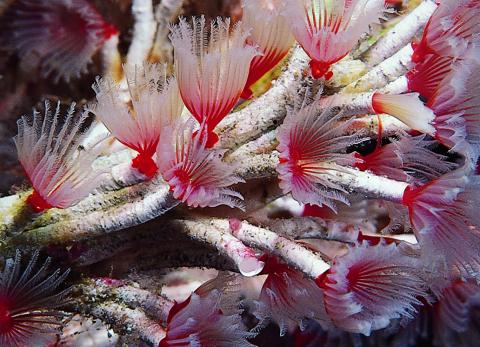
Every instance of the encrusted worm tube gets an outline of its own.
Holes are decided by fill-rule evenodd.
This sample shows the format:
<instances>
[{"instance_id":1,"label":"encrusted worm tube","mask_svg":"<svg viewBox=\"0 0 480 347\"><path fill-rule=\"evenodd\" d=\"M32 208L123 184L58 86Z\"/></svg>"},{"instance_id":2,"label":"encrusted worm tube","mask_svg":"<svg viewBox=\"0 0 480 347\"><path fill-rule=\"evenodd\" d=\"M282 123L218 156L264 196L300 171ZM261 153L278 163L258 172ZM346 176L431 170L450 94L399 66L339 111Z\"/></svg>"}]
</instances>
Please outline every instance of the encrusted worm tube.
<instances>
[{"instance_id":1,"label":"encrusted worm tube","mask_svg":"<svg viewBox=\"0 0 480 347\"><path fill-rule=\"evenodd\" d=\"M264 264L255 253L254 250L246 246L237 238L228 232L228 228L219 228L212 222L199 223L194 221L184 221L188 234L195 239L212 245L218 249L220 253L224 254L233 260L241 273L245 276L254 276L258 274L262 271Z\"/></svg>"},{"instance_id":2,"label":"encrusted worm tube","mask_svg":"<svg viewBox=\"0 0 480 347\"><path fill-rule=\"evenodd\" d=\"M211 222L212 225L225 229L230 228L235 236L244 242L251 245L268 251L280 257L287 262L300 270L314 279L329 269L330 265L323 260L321 256L297 243L281 236L270 230L251 225L246 222L240 222L232 227L230 221L216 219Z\"/></svg>"}]
</instances>

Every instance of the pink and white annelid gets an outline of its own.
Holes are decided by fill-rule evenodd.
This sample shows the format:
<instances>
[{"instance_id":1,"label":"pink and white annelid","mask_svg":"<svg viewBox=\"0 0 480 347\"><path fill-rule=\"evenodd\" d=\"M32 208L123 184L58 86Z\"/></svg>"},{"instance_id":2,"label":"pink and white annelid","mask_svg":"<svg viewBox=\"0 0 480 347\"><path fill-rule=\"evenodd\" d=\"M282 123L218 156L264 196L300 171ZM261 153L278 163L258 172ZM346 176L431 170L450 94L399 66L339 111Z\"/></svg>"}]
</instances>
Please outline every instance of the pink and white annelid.
<instances>
[{"instance_id":1,"label":"pink and white annelid","mask_svg":"<svg viewBox=\"0 0 480 347\"><path fill-rule=\"evenodd\" d=\"M353 166L356 160L353 154L345 154L346 148L351 145L362 141L360 137L352 135L344 135L351 121L340 121L343 115L327 105L322 105L316 100L308 104L310 100L307 96L302 100L297 100L297 105L287 111L287 115L283 123L277 130L277 138L279 142L277 149L280 154L280 162L277 167L280 181L280 186L284 193L291 193L293 198L301 203L317 205L326 205L335 211L335 202L340 202L348 204L348 200L342 187L329 180L329 176L334 174L335 170L341 170L341 165Z\"/></svg>"},{"instance_id":2,"label":"pink and white annelid","mask_svg":"<svg viewBox=\"0 0 480 347\"><path fill-rule=\"evenodd\" d=\"M326 311L336 326L347 331L369 335L372 331L384 328L389 325L391 320L401 318L413 318L417 306L421 305L420 298L426 297L426 285L421 276L418 259L409 257L403 254L396 243L387 243L382 241L376 245L370 245L366 240L360 244L350 248L347 254L335 258L332 268L321 278L316 281L324 290L324 296Z\"/></svg>"},{"instance_id":3,"label":"pink and white annelid","mask_svg":"<svg viewBox=\"0 0 480 347\"><path fill-rule=\"evenodd\" d=\"M18 250L14 259L7 259L3 269L0 273L0 345L4 347L11 347L26 346L30 347L43 346L56 342L56 335L61 329L61 319L64 315L57 309L62 303L62 299L66 296L67 292L58 289L70 271L61 272L58 268L55 272L49 272L50 257L37 269L38 252L33 253L29 262L24 266L21 255Z\"/></svg>"},{"instance_id":4,"label":"pink and white annelid","mask_svg":"<svg viewBox=\"0 0 480 347\"><path fill-rule=\"evenodd\" d=\"M220 274L218 277L205 283L194 291L186 301L176 304L171 308L167 321L166 335L160 342L159 347L177 346L194 347L210 346L239 347L255 347L246 340L255 335L248 332L242 321L241 312L238 308L239 303L238 288L231 283L228 275Z\"/></svg>"},{"instance_id":5,"label":"pink and white annelid","mask_svg":"<svg viewBox=\"0 0 480 347\"><path fill-rule=\"evenodd\" d=\"M287 264L282 263L273 257L268 257L263 273L268 275L264 283L260 294L258 307L255 313L259 318L265 318L278 324L280 328L280 335L284 335L288 332L293 331L297 326L304 327L308 319L313 319L318 321L323 326L328 327L332 326L329 318L325 310L322 290L318 287L314 281L295 269L290 268Z\"/></svg>"},{"instance_id":6,"label":"pink and white annelid","mask_svg":"<svg viewBox=\"0 0 480 347\"><path fill-rule=\"evenodd\" d=\"M478 56L479 50L472 50L462 61L452 67L452 71L439 83L435 92L428 101L427 105L435 114L435 118L434 125L436 129L436 138L454 151L464 154L474 163L480 154L480 86L478 82L480 78L480 57Z\"/></svg>"},{"instance_id":7,"label":"pink and white annelid","mask_svg":"<svg viewBox=\"0 0 480 347\"><path fill-rule=\"evenodd\" d=\"M324 77L328 80L332 75L330 66L346 56L354 47L362 35L368 31L371 24L378 23L385 9L384 0L341 0L337 1L319 0L294 0L286 2L285 15L289 20L293 33L296 39L311 59L310 64L312 76L316 78Z\"/></svg>"},{"instance_id":8,"label":"pink and white annelid","mask_svg":"<svg viewBox=\"0 0 480 347\"><path fill-rule=\"evenodd\" d=\"M477 0L441 0L438 7L430 18L425 28L421 41L413 44L414 52L412 56L412 61L417 63L422 61L429 54L435 54L444 57L449 57L453 59L460 58L465 54L467 50L480 43L480 22L477 20L480 15L480 2Z\"/></svg>"},{"instance_id":9,"label":"pink and white annelid","mask_svg":"<svg viewBox=\"0 0 480 347\"><path fill-rule=\"evenodd\" d=\"M283 12L285 7L283 0L244 0L242 21L243 25L246 29L250 29L250 34L247 40L253 46L257 45L261 54L254 57L251 63L247 81L241 97L244 99L248 99L252 97L252 85L270 70L278 64L287 54L294 43L294 38L291 33L289 24Z\"/></svg>"},{"instance_id":10,"label":"pink and white annelid","mask_svg":"<svg viewBox=\"0 0 480 347\"><path fill-rule=\"evenodd\" d=\"M408 89L411 91L417 92L423 97L428 100L434 95L443 79L451 72L454 64L452 58L441 56L434 54L429 54L420 62L415 65L406 75L408 83Z\"/></svg>"},{"instance_id":11,"label":"pink and white annelid","mask_svg":"<svg viewBox=\"0 0 480 347\"><path fill-rule=\"evenodd\" d=\"M214 133L214 129L217 125L233 108L238 101L247 81L251 61L258 53L255 47L247 44L246 40L249 34L244 28L242 24L231 25L229 18L225 19L217 18L208 25L204 17L193 18L190 25L185 18L181 18L179 23L171 27L170 38L174 47L175 67L175 73L183 100L185 105L199 123L206 123L208 140L207 145L211 148L218 140L218 136Z\"/></svg>"},{"instance_id":12,"label":"pink and white annelid","mask_svg":"<svg viewBox=\"0 0 480 347\"><path fill-rule=\"evenodd\" d=\"M157 167L153 158L162 133L163 129L175 123L182 113L183 105L175 78L167 76L167 65L154 65L146 63L142 66L124 66L131 103L131 107L124 101L122 85L107 77L100 79L93 86L96 93L97 101L92 107L92 111L96 114L115 137L123 144L135 150L138 154L132 161L132 166L138 170L147 177L151 177L157 172Z\"/></svg>"},{"instance_id":13,"label":"pink and white annelid","mask_svg":"<svg viewBox=\"0 0 480 347\"><path fill-rule=\"evenodd\" d=\"M12 49L16 50L18 55L27 68L40 67L43 77L52 76L57 83L61 78L68 82L72 78L77 77L86 71L92 57L105 41L113 35L118 35L117 29L106 21L91 3L85 0L53 0L45 1L19 0L12 7L11 15L6 20L6 42Z\"/></svg>"},{"instance_id":14,"label":"pink and white annelid","mask_svg":"<svg viewBox=\"0 0 480 347\"><path fill-rule=\"evenodd\" d=\"M34 189L27 201L36 213L52 207L64 208L74 205L84 198L100 184L102 172L93 169L92 164L102 149L103 140L94 144L89 148L83 148L82 141L88 134L88 128L87 124L88 112L84 111L80 114L75 114L75 104L71 105L65 117L60 117L60 102L52 113L49 102L45 100L45 107L44 116L34 110L32 117L24 116L17 121L18 133L14 138L19 160Z\"/></svg>"},{"instance_id":15,"label":"pink and white annelid","mask_svg":"<svg viewBox=\"0 0 480 347\"><path fill-rule=\"evenodd\" d=\"M184 121L179 120L173 127L167 128L157 148L157 162L159 170L165 180L170 186L174 197L186 203L192 207L213 207L221 205L243 208L243 197L238 193L227 187L245 181L234 174L235 165L227 163L221 161L224 151L206 148L207 144L206 126L204 123L196 132L193 120Z\"/></svg>"},{"instance_id":16,"label":"pink and white annelid","mask_svg":"<svg viewBox=\"0 0 480 347\"><path fill-rule=\"evenodd\" d=\"M422 250L422 255L427 266L434 269L441 269L446 272L446 276L454 275L469 278L479 278L480 270L480 217L477 210L480 203L480 177L472 174L468 163L460 168L418 187L412 186L406 189L403 199L403 204L409 208L410 219Z\"/></svg>"}]
</instances>

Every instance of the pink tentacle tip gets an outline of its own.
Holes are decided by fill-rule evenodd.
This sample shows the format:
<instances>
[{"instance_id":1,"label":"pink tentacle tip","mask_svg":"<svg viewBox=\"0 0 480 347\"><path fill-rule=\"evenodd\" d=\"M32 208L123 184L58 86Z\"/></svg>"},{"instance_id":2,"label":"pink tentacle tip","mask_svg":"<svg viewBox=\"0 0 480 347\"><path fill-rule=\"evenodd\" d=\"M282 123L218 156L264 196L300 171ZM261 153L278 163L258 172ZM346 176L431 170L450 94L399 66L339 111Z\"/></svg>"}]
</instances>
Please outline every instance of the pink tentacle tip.
<instances>
[{"instance_id":1,"label":"pink tentacle tip","mask_svg":"<svg viewBox=\"0 0 480 347\"><path fill-rule=\"evenodd\" d=\"M44 211L53 207L53 206L46 201L35 189L28 197L27 200L28 205L30 206L35 213L40 213Z\"/></svg>"},{"instance_id":2,"label":"pink tentacle tip","mask_svg":"<svg viewBox=\"0 0 480 347\"><path fill-rule=\"evenodd\" d=\"M144 153L139 153L132 161L132 167L136 169L145 176L150 179L151 178L155 175L158 169L158 168L155 162L152 158L152 157Z\"/></svg>"}]
</instances>

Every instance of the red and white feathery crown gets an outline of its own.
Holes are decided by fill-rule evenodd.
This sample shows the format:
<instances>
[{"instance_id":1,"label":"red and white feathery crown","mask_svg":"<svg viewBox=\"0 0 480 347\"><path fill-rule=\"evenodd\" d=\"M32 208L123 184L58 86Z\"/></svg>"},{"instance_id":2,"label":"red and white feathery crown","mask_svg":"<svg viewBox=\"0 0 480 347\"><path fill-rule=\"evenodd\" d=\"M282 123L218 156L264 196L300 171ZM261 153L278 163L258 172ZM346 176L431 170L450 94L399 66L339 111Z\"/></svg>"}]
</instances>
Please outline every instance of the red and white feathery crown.
<instances>
[{"instance_id":1,"label":"red and white feathery crown","mask_svg":"<svg viewBox=\"0 0 480 347\"><path fill-rule=\"evenodd\" d=\"M63 315L58 309L69 290L59 290L58 288L69 274L69 270L62 273L59 269L52 272L48 270L51 261L50 257L36 270L38 251L32 254L30 261L24 266L20 252L17 250L15 258L6 260L4 268L0 273L0 346L5 347L28 346L45 346L55 342L62 325L61 319Z\"/></svg>"},{"instance_id":2,"label":"red and white feathery crown","mask_svg":"<svg viewBox=\"0 0 480 347\"><path fill-rule=\"evenodd\" d=\"M219 139L213 131L217 125L233 108L238 101L246 83L252 59L258 54L257 49L246 42L249 32L245 31L241 22L231 27L229 18L225 19L217 18L207 27L205 17L193 18L190 25L185 18L180 18L179 24L172 26L170 38L174 47L175 57L175 73L184 104L201 125L205 122L208 130L208 144L210 148Z\"/></svg>"},{"instance_id":3,"label":"red and white feathery crown","mask_svg":"<svg viewBox=\"0 0 480 347\"><path fill-rule=\"evenodd\" d=\"M279 142L277 149L280 154L280 162L277 168L281 187L284 193L291 192L293 198L299 202L317 205L325 204L335 211L335 200L348 204L348 200L342 188L338 185L329 181L329 176L336 170L341 170L340 165L354 165L356 160L353 154L346 154L345 149L349 146L363 141L358 135L344 136L345 130L349 126L350 121L340 121L343 115L327 105L320 105L318 98L312 101L307 92L304 97L297 98L295 106L287 111L287 115L283 123L277 131L277 138Z\"/></svg>"},{"instance_id":4,"label":"red and white feathery crown","mask_svg":"<svg viewBox=\"0 0 480 347\"><path fill-rule=\"evenodd\" d=\"M53 76L55 83L62 79L68 82L71 78L78 77L87 70L88 65L96 51L113 35L118 35L118 30L112 25L106 22L91 3L85 0L51 0L47 1L25 0L18 0L12 7L12 15L5 19L6 39L8 46L15 50L28 69L39 66L43 77Z\"/></svg>"},{"instance_id":5,"label":"red and white feathery crown","mask_svg":"<svg viewBox=\"0 0 480 347\"><path fill-rule=\"evenodd\" d=\"M224 151L206 148L206 129L205 122L196 133L194 123L191 119L186 121L181 120L166 130L164 135L158 145L157 152L157 162L161 175L170 186L175 198L187 203L190 207L213 207L221 205L243 208L243 197L238 193L227 187L245 181L234 174L235 165L222 162L221 158Z\"/></svg>"},{"instance_id":6,"label":"red and white feathery crown","mask_svg":"<svg viewBox=\"0 0 480 347\"><path fill-rule=\"evenodd\" d=\"M283 59L293 45L295 40L291 32L289 24L283 12L285 7L282 0L243 0L243 12L242 21L243 25L246 29L250 29L250 34L247 39L248 42L257 46L261 54L254 57L251 63L247 81L241 97L248 100L252 95L251 86Z\"/></svg>"},{"instance_id":7,"label":"red and white feathery crown","mask_svg":"<svg viewBox=\"0 0 480 347\"><path fill-rule=\"evenodd\" d=\"M19 159L34 189L33 193L29 196L28 201L33 209L38 212L51 207L64 208L74 205L84 198L101 183L102 172L92 168L92 164L103 148L104 138L89 148L83 148L82 141L87 137L89 128L87 124L88 112L84 111L80 114L75 114L75 103L71 105L65 117L60 117L60 102L53 113L50 107L49 101L45 101L45 111L43 116L35 110L32 117L24 116L17 121L18 133L14 138Z\"/></svg>"},{"instance_id":8,"label":"red and white feathery crown","mask_svg":"<svg viewBox=\"0 0 480 347\"><path fill-rule=\"evenodd\" d=\"M337 1L319 0L294 0L286 2L285 15L289 21L295 38L311 59L310 65L313 78L325 77L327 79L331 78L330 66L346 56L354 47L362 35L368 31L371 24L376 23L382 16L385 9L384 0L341 0Z\"/></svg>"},{"instance_id":9,"label":"red and white feathery crown","mask_svg":"<svg viewBox=\"0 0 480 347\"><path fill-rule=\"evenodd\" d=\"M122 143L138 152L137 157L132 161L132 165L149 178L156 174L157 168L153 158L162 133L164 128L173 124L181 116L183 105L175 77L167 77L167 66L146 63L142 66L124 66L125 73L131 102L131 108L125 101L122 85L107 77L98 80L92 87L96 93L97 102L90 109L96 114L114 136Z\"/></svg>"}]
</instances>

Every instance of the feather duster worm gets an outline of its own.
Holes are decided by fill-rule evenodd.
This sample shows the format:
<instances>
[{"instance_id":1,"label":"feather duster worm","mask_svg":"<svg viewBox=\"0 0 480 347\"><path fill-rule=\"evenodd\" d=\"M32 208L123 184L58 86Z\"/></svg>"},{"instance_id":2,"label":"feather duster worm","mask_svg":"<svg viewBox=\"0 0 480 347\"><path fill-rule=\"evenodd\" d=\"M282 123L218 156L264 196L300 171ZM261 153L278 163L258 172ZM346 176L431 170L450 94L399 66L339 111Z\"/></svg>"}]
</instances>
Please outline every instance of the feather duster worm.
<instances>
[{"instance_id":1,"label":"feather duster worm","mask_svg":"<svg viewBox=\"0 0 480 347\"><path fill-rule=\"evenodd\" d=\"M117 29L105 21L93 6L87 0L51 0L47 1L19 0L13 6L10 14L6 20L7 43L12 49L16 50L22 61L30 66L39 66L44 77L53 75L55 83L62 79L68 82L73 77L78 77L87 70L87 66L95 52L102 46L104 42L112 36L118 34Z\"/></svg>"},{"instance_id":2,"label":"feather duster worm","mask_svg":"<svg viewBox=\"0 0 480 347\"><path fill-rule=\"evenodd\" d=\"M478 60L478 50L472 50L463 61L453 67L451 72L440 82L435 92L428 101L427 105L435 114L435 118L434 125L436 129L436 138L441 142L453 150L468 156L471 160L476 161L480 152L480 85L478 82L480 79L480 60Z\"/></svg>"},{"instance_id":3,"label":"feather duster worm","mask_svg":"<svg viewBox=\"0 0 480 347\"><path fill-rule=\"evenodd\" d=\"M480 221L475 209L479 202L479 192L480 182L478 176L471 176L469 165L441 177L422 186L407 188L404 195L404 204L409 207L410 218L415 229L417 237L422 248L422 253L430 267L445 270L447 276L458 275L478 278L480 263L479 253L480 247Z\"/></svg>"},{"instance_id":4,"label":"feather duster worm","mask_svg":"<svg viewBox=\"0 0 480 347\"><path fill-rule=\"evenodd\" d=\"M408 86L408 90L420 93L421 96L428 100L434 95L441 81L452 71L453 65L452 58L439 56L435 54L431 54L426 56L423 60L415 65L415 67L406 74Z\"/></svg>"},{"instance_id":5,"label":"feather duster worm","mask_svg":"<svg viewBox=\"0 0 480 347\"><path fill-rule=\"evenodd\" d=\"M467 164L465 166L442 176L426 184L417 187L413 186L407 188L404 193L403 202L409 209L410 219L424 256L427 262L435 267L445 268L449 274L458 273L466 277L479 277L480 267L480 217L477 210L480 203L480 177L468 175L470 170Z\"/></svg>"},{"instance_id":6,"label":"feather duster worm","mask_svg":"<svg viewBox=\"0 0 480 347\"><path fill-rule=\"evenodd\" d=\"M480 15L480 2L477 0L442 0L438 7L430 18L424 30L423 36L420 43L412 45L414 49L412 57L413 62L420 62L429 54L435 54L444 57L457 58L462 57L469 48L480 42L480 37L478 34L480 31L480 22L478 19Z\"/></svg>"},{"instance_id":7,"label":"feather duster worm","mask_svg":"<svg viewBox=\"0 0 480 347\"><path fill-rule=\"evenodd\" d=\"M380 242L376 245L371 245L365 241L357 246L350 248L348 254L335 258L332 268L316 281L324 290L324 296L326 311L336 326L347 331L369 335L373 331L386 327L392 319L403 318L412 318L416 310L415 306L421 305L420 298L426 296L426 285L419 273L419 261L402 254L399 247L394 243Z\"/></svg>"},{"instance_id":8,"label":"feather duster worm","mask_svg":"<svg viewBox=\"0 0 480 347\"><path fill-rule=\"evenodd\" d=\"M471 347L476 345L475 341L479 341L480 337L480 331L478 328L478 311L480 308L480 287L475 281L471 280L463 281L457 279L447 284L443 289L439 297L439 301L432 305L424 306L414 320L407 325L401 324L405 322L398 322L396 325L401 329L387 329L394 333L389 340L388 346L399 347L408 347L423 346L427 340L432 346L445 347Z\"/></svg>"},{"instance_id":9,"label":"feather duster worm","mask_svg":"<svg viewBox=\"0 0 480 347\"><path fill-rule=\"evenodd\" d=\"M454 168L455 164L447 162L445 156L433 152L429 147L433 146L435 141L425 141L425 135L413 136L405 135L399 140L394 140L389 144L382 146L377 146L373 152L364 156L357 154L357 158L362 159L354 165L362 171L368 170L378 175L385 176L395 180L407 182L424 182L438 177Z\"/></svg>"},{"instance_id":10,"label":"feather duster worm","mask_svg":"<svg viewBox=\"0 0 480 347\"><path fill-rule=\"evenodd\" d=\"M421 69L410 75L409 83L416 83L410 86L424 93L429 101L424 105L418 97L418 93L412 93L399 95L385 94L375 92L372 97L371 108L376 113L387 113L397 118L413 129L435 136L438 141L455 151L467 156L470 160L475 161L478 157L480 150L480 87L477 82L480 77L480 61L478 57L479 49L471 49L459 60L454 63L449 63L449 59L437 58L433 56L427 60L428 66L423 63L419 65Z\"/></svg>"},{"instance_id":11,"label":"feather duster worm","mask_svg":"<svg viewBox=\"0 0 480 347\"><path fill-rule=\"evenodd\" d=\"M23 116L17 123L18 127L18 135L13 138L17 149L19 160L33 187L33 193L28 197L27 201L36 213L52 207L64 208L74 205L85 197L99 185L102 172L92 169L92 164L102 148L102 140L86 150L81 144L82 140L89 134L84 130L89 112L85 111L81 115L75 114L75 104L71 105L64 119L60 117L60 102L52 114L49 103L45 100L45 112L43 117L35 110L32 117Z\"/></svg>"},{"instance_id":12,"label":"feather duster worm","mask_svg":"<svg viewBox=\"0 0 480 347\"><path fill-rule=\"evenodd\" d=\"M217 278L207 282L201 286L184 302L175 304L170 311L167 321L166 337L160 342L159 347L178 346L194 347L207 346L238 347L255 347L247 341L247 338L253 337L253 334L247 332L244 326L240 315L241 311L237 308L238 304L238 298L235 298L235 289L230 287L225 290L228 294L222 294L220 288L226 285L220 281L228 281L228 277L219 275Z\"/></svg>"},{"instance_id":13,"label":"feather duster worm","mask_svg":"<svg viewBox=\"0 0 480 347\"><path fill-rule=\"evenodd\" d=\"M453 69L458 68L463 64L465 60L469 61L474 60L479 61L480 50L475 46L464 51L461 56L453 58L453 57L434 54L428 54L424 56L421 61L415 64L414 68L409 71L406 75L408 90L420 93L424 99L429 100L437 91L441 82L448 76L451 75Z\"/></svg>"},{"instance_id":14,"label":"feather duster worm","mask_svg":"<svg viewBox=\"0 0 480 347\"><path fill-rule=\"evenodd\" d=\"M480 307L480 286L472 280L466 281L456 280L448 287L442 291L439 302L434 305L434 334L436 345L445 346L467 346L471 345L472 341L478 341L479 335L478 326L478 322L476 322L475 313Z\"/></svg>"},{"instance_id":15,"label":"feather duster worm","mask_svg":"<svg viewBox=\"0 0 480 347\"><path fill-rule=\"evenodd\" d=\"M242 28L241 23L231 27L229 18L225 20L218 18L210 24L210 30L206 29L205 18L194 18L191 26L184 18L180 18L180 23L171 28L170 38L174 47L175 57L175 71L183 101L188 109L201 125L205 122L208 132L207 146L212 147L218 140L218 136L213 132L216 126L232 109L239 99L248 77L249 67L252 60L257 54L256 48L246 43L247 33Z\"/></svg>"},{"instance_id":16,"label":"feather duster worm","mask_svg":"<svg viewBox=\"0 0 480 347\"><path fill-rule=\"evenodd\" d=\"M137 156L132 161L132 166L150 179L157 172L157 167L153 159L163 128L171 125L180 117L183 107L175 77L168 78L166 66L145 64L143 67L133 66L124 67L126 77L132 105L131 110L122 97L122 87L111 79L107 77L97 80L93 87L96 93L97 103L92 106L92 110L101 120L115 137L122 143L138 152Z\"/></svg>"},{"instance_id":17,"label":"feather duster worm","mask_svg":"<svg viewBox=\"0 0 480 347\"><path fill-rule=\"evenodd\" d=\"M286 16L289 20L294 36L311 59L310 64L312 76L316 78L324 77L328 80L332 75L330 66L346 56L354 47L362 35L368 31L370 24L378 22L384 11L385 7L384 0L342 0L338 1L318 0L295 0L287 2Z\"/></svg>"},{"instance_id":18,"label":"feather duster worm","mask_svg":"<svg viewBox=\"0 0 480 347\"><path fill-rule=\"evenodd\" d=\"M244 89L241 96L244 100L252 97L252 92L251 88L253 84L274 67L285 57L294 43L294 39L287 21L282 12L284 7L282 0L243 0L243 14L242 21L245 28L251 28L250 36L246 40L253 45L258 45L258 49L263 54L254 57L251 63L248 78Z\"/></svg>"},{"instance_id":19,"label":"feather duster worm","mask_svg":"<svg viewBox=\"0 0 480 347\"><path fill-rule=\"evenodd\" d=\"M215 207L223 204L232 207L244 208L242 202L243 198L240 194L226 187L244 181L234 174L235 166L221 161L222 151L207 149L206 145L207 137L205 124L194 135L194 126L192 121L183 122L179 121L176 125L166 130L157 148L157 161L160 172L165 180L170 186L175 198L187 203L190 207Z\"/></svg>"},{"instance_id":20,"label":"feather duster worm","mask_svg":"<svg viewBox=\"0 0 480 347\"><path fill-rule=\"evenodd\" d=\"M55 341L55 335L60 331L62 314L56 308L60 306L68 291L61 291L57 289L68 275L69 271L62 273L58 269L52 273L47 272L51 260L49 257L39 269L35 270L38 256L38 252L34 252L26 267L22 267L21 254L17 251L15 258L7 260L4 268L0 275L0 345L4 347L27 346L45 346Z\"/></svg>"},{"instance_id":21,"label":"feather duster worm","mask_svg":"<svg viewBox=\"0 0 480 347\"><path fill-rule=\"evenodd\" d=\"M341 170L340 165L354 165L356 160L352 154L345 154L346 147L362 141L357 136L345 136L345 129L349 127L350 121L338 121L342 116L326 105L322 105L317 101L308 105L308 96L301 103L288 111L284 123L278 128L277 137L279 144L277 149L280 153L280 162L277 168L280 181L280 186L284 193L291 193L294 199L301 203L319 205L325 204L335 211L335 200L348 204L348 200L340 186L329 181L329 176L336 170Z\"/></svg>"},{"instance_id":22,"label":"feather duster worm","mask_svg":"<svg viewBox=\"0 0 480 347\"><path fill-rule=\"evenodd\" d=\"M321 101L322 105L326 105L330 102L334 105L347 106L345 113L352 114L359 114L370 113L381 114L386 113L398 119L412 129L434 136L436 130L434 125L435 115L433 111L423 103L418 93L396 94L386 94L376 91L372 92L359 94L338 94L334 96L325 97Z\"/></svg>"},{"instance_id":23,"label":"feather duster worm","mask_svg":"<svg viewBox=\"0 0 480 347\"><path fill-rule=\"evenodd\" d=\"M419 93L411 93L398 95L375 92L372 97L372 110L377 114L385 113L395 117L407 125L411 128L431 135L435 135L435 128L433 124L435 118L435 114L430 108L426 107L419 97Z\"/></svg>"},{"instance_id":24,"label":"feather duster worm","mask_svg":"<svg viewBox=\"0 0 480 347\"><path fill-rule=\"evenodd\" d=\"M306 277L300 272L290 268L286 264L279 262L275 257L269 257L262 273L269 274L262 288L259 299L260 303L256 315L263 317L267 317L279 325L281 337L290 331L293 331L299 324L301 329L305 326L308 319L314 319L320 322L321 326L329 326L329 319L324 306L322 290L318 287L314 281Z\"/></svg>"}]
</instances>

